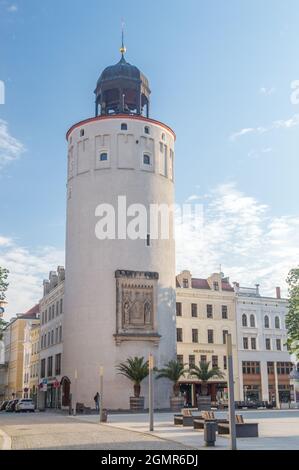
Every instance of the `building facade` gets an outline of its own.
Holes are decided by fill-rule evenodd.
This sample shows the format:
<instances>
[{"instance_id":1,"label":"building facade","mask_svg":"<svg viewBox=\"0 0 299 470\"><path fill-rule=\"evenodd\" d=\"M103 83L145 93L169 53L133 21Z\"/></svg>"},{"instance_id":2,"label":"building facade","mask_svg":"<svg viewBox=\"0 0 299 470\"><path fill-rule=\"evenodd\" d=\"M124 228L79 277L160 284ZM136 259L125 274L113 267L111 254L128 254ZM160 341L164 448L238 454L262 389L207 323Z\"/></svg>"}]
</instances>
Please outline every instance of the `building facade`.
<instances>
[{"instance_id":1,"label":"building facade","mask_svg":"<svg viewBox=\"0 0 299 470\"><path fill-rule=\"evenodd\" d=\"M5 328L4 331L5 357L5 362L6 366L5 371L4 388L5 398L9 399L16 398L22 398L24 395L24 338L26 326L34 324L39 319L39 305L37 305L24 314L20 314L13 318Z\"/></svg>"},{"instance_id":2,"label":"building facade","mask_svg":"<svg viewBox=\"0 0 299 470\"><path fill-rule=\"evenodd\" d=\"M63 369L71 384L74 400L89 406L94 406L93 397L99 389L99 369L104 366L105 407L127 409L133 386L128 380L117 373L117 365L131 356L143 356L146 360L152 353L157 367L161 367L175 356L175 253L172 219L169 225L171 234L165 239L159 234L152 237L152 228L144 225L153 204L171 207L174 202L174 133L167 125L149 118L149 82L139 69L126 61L123 50L119 63L105 69L98 80L96 88L96 116L76 124L67 132L68 154L66 264L65 305L65 323ZM162 408L168 406L172 387L167 380L156 382L155 407ZM146 213L139 232L132 219L140 211ZM101 230L105 224L105 210L111 215L111 207L113 217L112 224L108 223L106 237ZM142 384L142 393L147 407L148 389L146 379ZM129 220L134 226L133 233L129 233Z\"/></svg>"},{"instance_id":3,"label":"building facade","mask_svg":"<svg viewBox=\"0 0 299 470\"><path fill-rule=\"evenodd\" d=\"M215 378L209 382L208 392L214 402L227 400L227 356L226 335L231 333L232 337L234 375L235 385L235 399L239 401L239 371L237 351L236 312L235 292L228 279L223 277L221 273L212 274L208 279L194 279L189 271L184 271L176 277L176 307L177 341L177 356L179 361L189 366L193 364L199 365L200 362L210 362L210 366L218 366L225 377L222 379ZM201 393L201 383L190 376L181 380L181 391L186 393L188 404L196 405L196 396Z\"/></svg>"},{"instance_id":4,"label":"building facade","mask_svg":"<svg viewBox=\"0 0 299 470\"><path fill-rule=\"evenodd\" d=\"M40 304L40 350L39 359L40 363L39 368L39 406L42 408L57 408L61 406L62 397L61 394L62 371L63 333L64 291L65 275L65 271L63 267L59 266L56 271L49 272L49 279L44 281L44 294Z\"/></svg>"},{"instance_id":5,"label":"building facade","mask_svg":"<svg viewBox=\"0 0 299 470\"><path fill-rule=\"evenodd\" d=\"M33 398L36 402L38 386L39 355L39 342L40 320L38 319L26 324L24 331L24 346L23 379L23 398Z\"/></svg>"},{"instance_id":6,"label":"building facade","mask_svg":"<svg viewBox=\"0 0 299 470\"><path fill-rule=\"evenodd\" d=\"M293 366L286 346L287 334L285 323L285 318L287 311L287 300L281 298L280 288L276 288L276 297L265 297L260 294L259 285L252 288L242 287L236 282L234 286L236 292L237 308L238 347L239 363L240 389L241 400L254 400L272 402L288 401L290 397L290 376Z\"/></svg>"}]
</instances>

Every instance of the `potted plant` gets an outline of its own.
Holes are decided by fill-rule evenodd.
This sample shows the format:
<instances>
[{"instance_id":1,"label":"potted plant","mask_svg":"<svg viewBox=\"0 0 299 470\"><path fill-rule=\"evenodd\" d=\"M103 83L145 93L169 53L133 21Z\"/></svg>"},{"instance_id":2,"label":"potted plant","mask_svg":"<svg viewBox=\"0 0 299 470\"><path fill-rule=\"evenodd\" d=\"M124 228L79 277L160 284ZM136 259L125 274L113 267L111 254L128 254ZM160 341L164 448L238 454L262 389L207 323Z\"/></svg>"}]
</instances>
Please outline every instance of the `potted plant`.
<instances>
[{"instance_id":1,"label":"potted plant","mask_svg":"<svg viewBox=\"0 0 299 470\"><path fill-rule=\"evenodd\" d=\"M165 378L169 380L173 383L173 394L170 398L170 406L172 411L177 411L181 409L184 405L184 397L180 396L180 386L179 381L182 376L188 371L185 369L185 365L175 360L172 360L165 364L164 368L157 370L158 376L157 374L156 379Z\"/></svg>"},{"instance_id":2,"label":"potted plant","mask_svg":"<svg viewBox=\"0 0 299 470\"><path fill-rule=\"evenodd\" d=\"M117 366L118 374L122 375L129 379L133 383L134 387L134 396L130 398L130 409L133 411L139 411L144 409L144 397L140 397L141 387L141 382L148 376L149 372L149 368L148 361L144 361L144 357L129 357L125 362L121 363Z\"/></svg>"},{"instance_id":3,"label":"potted plant","mask_svg":"<svg viewBox=\"0 0 299 470\"><path fill-rule=\"evenodd\" d=\"M221 372L220 368L215 366L210 368L210 362L200 362L198 366L194 365L190 367L189 371L190 375L201 381L201 396L197 396L198 402L198 408L202 410L206 410L211 408L211 398L208 394L208 381L213 378L223 378L224 374Z\"/></svg>"}]
</instances>

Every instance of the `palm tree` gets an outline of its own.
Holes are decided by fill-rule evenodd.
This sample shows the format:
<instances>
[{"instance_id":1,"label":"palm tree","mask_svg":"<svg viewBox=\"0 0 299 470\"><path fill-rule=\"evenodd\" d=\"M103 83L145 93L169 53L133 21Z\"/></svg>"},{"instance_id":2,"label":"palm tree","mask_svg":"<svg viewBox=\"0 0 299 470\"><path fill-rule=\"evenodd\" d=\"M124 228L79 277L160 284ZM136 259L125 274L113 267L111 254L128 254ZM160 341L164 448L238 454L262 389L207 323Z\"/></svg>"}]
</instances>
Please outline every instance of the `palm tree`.
<instances>
[{"instance_id":1,"label":"palm tree","mask_svg":"<svg viewBox=\"0 0 299 470\"><path fill-rule=\"evenodd\" d=\"M208 380L213 378L215 377L219 378L223 378L224 376L219 367L215 366L215 367L210 368L210 362L201 362L200 361L199 366L194 365L190 367L189 374L201 381L202 385L202 394L203 396L207 396L208 392Z\"/></svg>"},{"instance_id":2,"label":"palm tree","mask_svg":"<svg viewBox=\"0 0 299 470\"><path fill-rule=\"evenodd\" d=\"M123 363L121 363L117 366L118 374L122 375L128 378L134 385L134 397L139 398L141 389L141 382L148 376L149 372L149 368L148 361L144 362L144 357L130 357Z\"/></svg>"},{"instance_id":3,"label":"palm tree","mask_svg":"<svg viewBox=\"0 0 299 470\"><path fill-rule=\"evenodd\" d=\"M157 370L158 374L155 379L165 378L169 379L173 384L173 393L176 398L179 394L179 379L187 372L189 371L185 370L185 365L175 360L172 360L165 364L164 368Z\"/></svg>"}]
</instances>

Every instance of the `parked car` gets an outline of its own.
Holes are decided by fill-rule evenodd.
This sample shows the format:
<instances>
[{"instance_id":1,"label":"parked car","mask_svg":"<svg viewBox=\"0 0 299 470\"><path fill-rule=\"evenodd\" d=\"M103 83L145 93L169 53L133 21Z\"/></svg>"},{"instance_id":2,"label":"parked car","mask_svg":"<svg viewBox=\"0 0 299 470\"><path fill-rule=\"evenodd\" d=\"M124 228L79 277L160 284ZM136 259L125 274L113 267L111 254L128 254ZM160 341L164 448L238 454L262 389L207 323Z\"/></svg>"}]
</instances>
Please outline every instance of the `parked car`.
<instances>
[{"instance_id":1,"label":"parked car","mask_svg":"<svg viewBox=\"0 0 299 470\"><path fill-rule=\"evenodd\" d=\"M13 399L15 400L10 400L5 409L6 412L14 412L15 410L16 404L18 403L19 399Z\"/></svg>"},{"instance_id":2,"label":"parked car","mask_svg":"<svg viewBox=\"0 0 299 470\"><path fill-rule=\"evenodd\" d=\"M32 399L20 399L17 403L15 407L15 411L18 412L34 412L35 410L35 405Z\"/></svg>"},{"instance_id":3,"label":"parked car","mask_svg":"<svg viewBox=\"0 0 299 470\"><path fill-rule=\"evenodd\" d=\"M7 405L9 402L9 400L6 400L2 402L0 406L0 411L4 411L5 410Z\"/></svg>"}]
</instances>

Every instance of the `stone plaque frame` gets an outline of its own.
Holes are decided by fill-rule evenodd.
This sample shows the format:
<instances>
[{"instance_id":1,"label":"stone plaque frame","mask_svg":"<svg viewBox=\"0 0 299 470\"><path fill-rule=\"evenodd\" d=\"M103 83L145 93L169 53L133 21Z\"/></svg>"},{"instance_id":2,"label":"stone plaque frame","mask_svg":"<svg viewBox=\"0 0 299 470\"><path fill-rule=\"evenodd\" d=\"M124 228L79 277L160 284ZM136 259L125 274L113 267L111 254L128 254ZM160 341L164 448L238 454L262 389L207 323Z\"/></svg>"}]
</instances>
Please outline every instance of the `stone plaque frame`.
<instances>
[{"instance_id":1,"label":"stone plaque frame","mask_svg":"<svg viewBox=\"0 0 299 470\"><path fill-rule=\"evenodd\" d=\"M158 345L160 337L158 333L157 320L157 287L159 276L157 272L118 270L115 272L116 284L116 334L114 335L117 346L124 341L148 341L153 342Z\"/></svg>"}]
</instances>

